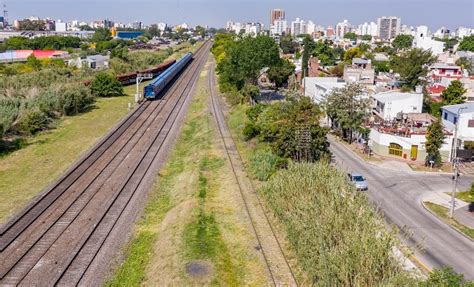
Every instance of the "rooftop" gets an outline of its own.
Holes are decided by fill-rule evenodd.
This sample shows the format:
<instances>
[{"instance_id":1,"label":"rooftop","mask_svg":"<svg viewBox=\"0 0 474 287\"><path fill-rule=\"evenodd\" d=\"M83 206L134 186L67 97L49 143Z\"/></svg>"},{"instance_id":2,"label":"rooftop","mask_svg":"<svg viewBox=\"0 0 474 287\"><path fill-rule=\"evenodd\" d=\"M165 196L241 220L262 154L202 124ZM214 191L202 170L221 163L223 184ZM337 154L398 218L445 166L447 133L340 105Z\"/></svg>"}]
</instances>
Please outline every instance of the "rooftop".
<instances>
[{"instance_id":1,"label":"rooftop","mask_svg":"<svg viewBox=\"0 0 474 287\"><path fill-rule=\"evenodd\" d=\"M422 94L414 93L405 93L398 91L387 91L389 92L384 92L373 95L371 96L376 100L382 102L387 102L399 100L403 100L408 99L414 97L418 97L422 96Z\"/></svg>"},{"instance_id":2,"label":"rooftop","mask_svg":"<svg viewBox=\"0 0 474 287\"><path fill-rule=\"evenodd\" d=\"M447 111L451 113L457 114L460 108L465 108L459 112L461 113L459 114L470 113L474 112L474 103L463 103L465 104L451 105L447 106L443 106L442 109Z\"/></svg>"},{"instance_id":3,"label":"rooftop","mask_svg":"<svg viewBox=\"0 0 474 287\"><path fill-rule=\"evenodd\" d=\"M432 68L430 69L453 69L457 70L461 69L461 67L456 65L452 65L441 63L436 63L430 67Z\"/></svg>"}]
</instances>

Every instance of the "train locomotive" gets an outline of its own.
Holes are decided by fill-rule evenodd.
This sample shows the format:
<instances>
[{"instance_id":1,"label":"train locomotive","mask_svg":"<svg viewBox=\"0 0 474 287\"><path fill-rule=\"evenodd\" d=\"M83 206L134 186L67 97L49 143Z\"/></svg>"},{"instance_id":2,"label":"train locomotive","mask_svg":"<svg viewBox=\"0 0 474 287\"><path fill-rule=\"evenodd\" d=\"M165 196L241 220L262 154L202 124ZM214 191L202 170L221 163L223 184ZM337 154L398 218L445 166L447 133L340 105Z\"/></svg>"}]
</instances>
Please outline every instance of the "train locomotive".
<instances>
[{"instance_id":1,"label":"train locomotive","mask_svg":"<svg viewBox=\"0 0 474 287\"><path fill-rule=\"evenodd\" d=\"M145 99L156 99L168 84L170 82L175 78L192 59L193 55L191 52L189 52L176 62L164 72L160 75L144 88L144 95Z\"/></svg>"}]
</instances>

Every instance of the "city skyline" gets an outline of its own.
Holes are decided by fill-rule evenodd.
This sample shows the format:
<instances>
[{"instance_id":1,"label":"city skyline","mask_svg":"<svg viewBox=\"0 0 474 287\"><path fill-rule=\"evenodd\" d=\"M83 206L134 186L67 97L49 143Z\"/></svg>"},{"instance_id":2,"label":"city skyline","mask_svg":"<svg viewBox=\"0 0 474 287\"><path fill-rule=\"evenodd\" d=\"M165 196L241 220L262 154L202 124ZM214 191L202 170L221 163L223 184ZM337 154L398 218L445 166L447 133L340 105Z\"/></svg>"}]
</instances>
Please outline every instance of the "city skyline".
<instances>
[{"instance_id":1,"label":"city skyline","mask_svg":"<svg viewBox=\"0 0 474 287\"><path fill-rule=\"evenodd\" d=\"M77 19L84 21L89 21L107 18L119 22L129 23L138 20L148 24L162 22L177 24L185 22L192 25L206 25L219 28L224 27L227 20L246 22L262 22L267 30L269 26L269 13L272 9L279 8L286 11L286 20L290 21L298 17L307 20L311 20L320 25L326 26L335 24L345 19L355 25L373 21L382 16L396 16L401 18L401 24L410 26L427 25L432 31L442 26L453 30L460 26L474 27L474 5L472 1L466 0L449 1L445 0L433 0L427 5L426 1L356 0L345 1L339 0L332 1L326 0L313 1L299 0L290 2L262 0L256 2L228 0L196 0L192 1L172 0L153 1L147 0L139 0L132 3L121 0L116 1L110 0L92 1L88 0L75 0L67 1L67 8L64 0L51 0L39 2L30 0L18 0L14 2L2 1L7 5L10 21L31 16L36 16L42 18L49 17L66 21ZM129 13L136 7L156 6L160 9L144 9L140 11ZM93 5L95 9L88 9L86 5ZM462 4L465 9L459 9ZM406 9L409 4L411 9Z\"/></svg>"}]
</instances>

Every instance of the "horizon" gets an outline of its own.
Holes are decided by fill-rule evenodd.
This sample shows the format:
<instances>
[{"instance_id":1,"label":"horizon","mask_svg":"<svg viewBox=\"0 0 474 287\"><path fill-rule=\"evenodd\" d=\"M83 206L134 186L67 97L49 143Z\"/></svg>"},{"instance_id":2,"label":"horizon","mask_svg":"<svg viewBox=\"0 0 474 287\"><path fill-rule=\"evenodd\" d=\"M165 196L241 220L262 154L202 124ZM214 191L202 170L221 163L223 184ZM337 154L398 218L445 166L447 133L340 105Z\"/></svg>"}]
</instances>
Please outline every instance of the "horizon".
<instances>
[{"instance_id":1,"label":"horizon","mask_svg":"<svg viewBox=\"0 0 474 287\"><path fill-rule=\"evenodd\" d=\"M201 25L218 28L225 27L226 21L243 22L260 22L264 24L265 30L269 28L270 10L279 8L286 11L286 19L289 23L298 17L306 21L313 21L316 25L333 26L346 19L354 26L367 22L376 22L377 17L388 16L396 16L401 18L402 25L412 26L427 25L432 32L443 26L453 31L458 27L464 26L470 28L474 27L474 2L467 0L458 0L454 1L444 0L425 1L417 0L413 1L405 0L394 1L390 0L324 0L310 1L306 0L286 1L280 1L261 0L254 2L247 0L242 1L230 0L163 0L159 1L139 0L132 3L122 0L101 0L97 1L85 0L73 0L67 1L67 7L60 4L65 4L66 0L48 0L39 2L31 0L18 0L14 2L8 1L2 1L7 7L9 14L9 23L16 19L22 19L32 16L66 21L77 20L88 22L95 20L109 19L115 22L129 23L135 21L140 21L147 25L160 22L164 22L173 25L180 24L184 22L192 26ZM162 9L143 9L141 13L130 13L136 7L146 7L152 5ZM443 17L433 17L433 14L438 14ZM90 9L88 5L94 5L94 9ZM460 5L466 7L460 10Z\"/></svg>"}]
</instances>

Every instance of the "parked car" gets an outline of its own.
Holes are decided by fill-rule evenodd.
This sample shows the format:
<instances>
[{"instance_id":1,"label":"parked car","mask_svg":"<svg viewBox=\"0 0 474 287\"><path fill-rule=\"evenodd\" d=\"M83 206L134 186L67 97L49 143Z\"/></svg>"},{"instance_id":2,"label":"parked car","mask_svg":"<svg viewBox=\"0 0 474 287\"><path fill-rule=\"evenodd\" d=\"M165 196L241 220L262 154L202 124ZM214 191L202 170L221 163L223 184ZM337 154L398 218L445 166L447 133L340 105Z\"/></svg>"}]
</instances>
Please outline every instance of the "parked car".
<instances>
[{"instance_id":1,"label":"parked car","mask_svg":"<svg viewBox=\"0 0 474 287\"><path fill-rule=\"evenodd\" d=\"M349 180L353 183L357 190L361 190L364 191L368 190L368 183L366 179L359 173L355 172L351 172L353 173L348 173Z\"/></svg>"}]
</instances>

